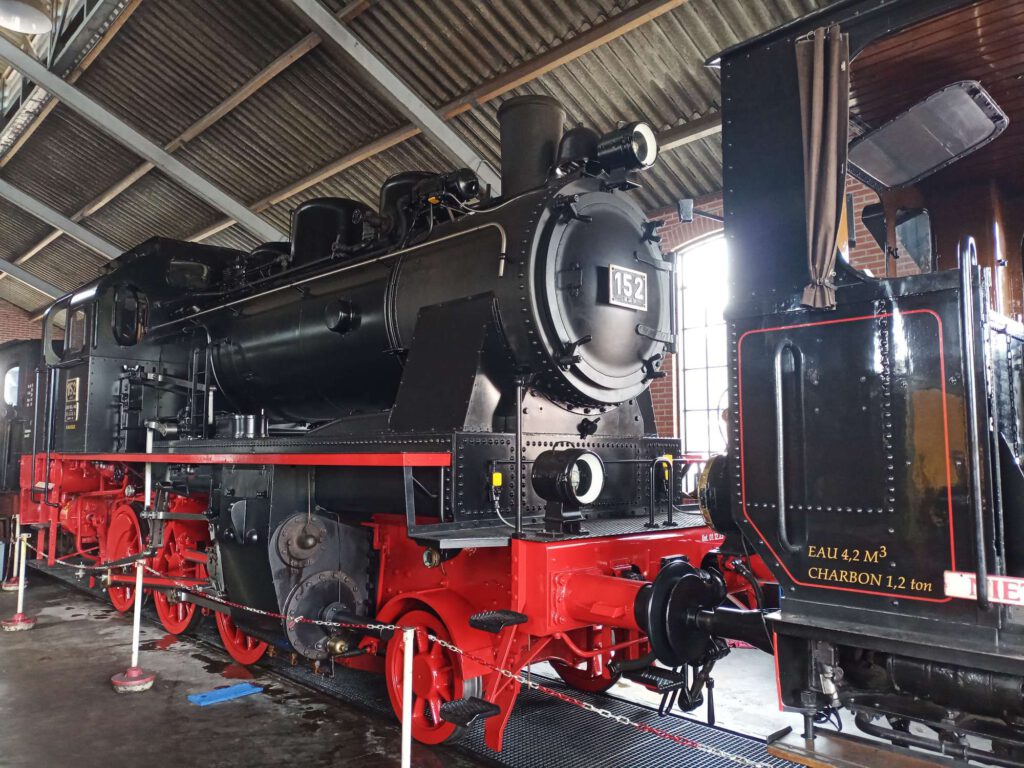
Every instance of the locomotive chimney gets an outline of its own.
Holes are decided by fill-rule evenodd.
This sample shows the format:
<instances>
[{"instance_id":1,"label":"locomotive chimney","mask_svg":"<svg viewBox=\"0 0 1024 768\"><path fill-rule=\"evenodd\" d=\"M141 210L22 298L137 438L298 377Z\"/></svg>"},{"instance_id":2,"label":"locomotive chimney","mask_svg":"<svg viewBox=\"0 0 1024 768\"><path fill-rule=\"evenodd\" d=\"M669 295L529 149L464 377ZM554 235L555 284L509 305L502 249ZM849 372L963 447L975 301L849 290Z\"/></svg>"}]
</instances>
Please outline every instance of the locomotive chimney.
<instances>
[{"instance_id":1,"label":"locomotive chimney","mask_svg":"<svg viewBox=\"0 0 1024 768\"><path fill-rule=\"evenodd\" d=\"M498 111L498 118L500 123L502 196L508 198L544 184L553 165L566 118L564 109L553 97L539 95L529 95L510 98L502 103Z\"/></svg>"}]
</instances>

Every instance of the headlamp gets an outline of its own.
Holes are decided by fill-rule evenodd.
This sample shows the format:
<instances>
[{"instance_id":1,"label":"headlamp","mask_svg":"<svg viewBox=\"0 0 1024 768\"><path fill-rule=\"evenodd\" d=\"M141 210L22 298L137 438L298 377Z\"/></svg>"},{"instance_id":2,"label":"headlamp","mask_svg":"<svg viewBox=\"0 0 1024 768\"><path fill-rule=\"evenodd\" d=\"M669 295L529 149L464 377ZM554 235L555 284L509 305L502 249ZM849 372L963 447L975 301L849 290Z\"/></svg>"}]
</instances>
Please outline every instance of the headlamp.
<instances>
[{"instance_id":1,"label":"headlamp","mask_svg":"<svg viewBox=\"0 0 1024 768\"><path fill-rule=\"evenodd\" d=\"M624 126L601 137L596 148L596 159L606 172L618 169L639 170L648 168L656 161L658 151L657 138L651 126L643 122L635 122Z\"/></svg>"},{"instance_id":2,"label":"headlamp","mask_svg":"<svg viewBox=\"0 0 1024 768\"><path fill-rule=\"evenodd\" d=\"M534 489L541 497L548 501L559 502L577 507L592 504L602 492L605 480L604 464L599 456L591 451L579 449L551 450L541 453L534 462L532 473L532 481Z\"/></svg>"}]
</instances>

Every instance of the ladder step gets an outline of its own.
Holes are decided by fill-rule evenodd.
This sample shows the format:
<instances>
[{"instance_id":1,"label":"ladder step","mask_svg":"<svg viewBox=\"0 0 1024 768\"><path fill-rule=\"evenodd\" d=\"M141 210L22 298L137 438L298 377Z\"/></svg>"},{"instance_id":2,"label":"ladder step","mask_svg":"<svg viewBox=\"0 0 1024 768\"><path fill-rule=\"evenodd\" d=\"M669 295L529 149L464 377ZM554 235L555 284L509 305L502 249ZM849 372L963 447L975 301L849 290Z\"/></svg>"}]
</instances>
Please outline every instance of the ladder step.
<instances>
[{"instance_id":1,"label":"ladder step","mask_svg":"<svg viewBox=\"0 0 1024 768\"><path fill-rule=\"evenodd\" d=\"M623 675L628 679L640 684L655 692L662 694L685 688L687 683L684 673L677 673L672 670L650 666L643 670L628 672Z\"/></svg>"},{"instance_id":2,"label":"ladder step","mask_svg":"<svg viewBox=\"0 0 1024 768\"><path fill-rule=\"evenodd\" d=\"M508 626L523 624L529 620L525 614L508 610L492 610L475 614L470 617L469 622L471 627L484 631L496 634Z\"/></svg>"},{"instance_id":3,"label":"ladder step","mask_svg":"<svg viewBox=\"0 0 1024 768\"><path fill-rule=\"evenodd\" d=\"M462 727L467 727L473 724L479 718L485 719L499 714L500 710L498 706L477 697L471 697L443 703L440 708L441 719Z\"/></svg>"}]
</instances>

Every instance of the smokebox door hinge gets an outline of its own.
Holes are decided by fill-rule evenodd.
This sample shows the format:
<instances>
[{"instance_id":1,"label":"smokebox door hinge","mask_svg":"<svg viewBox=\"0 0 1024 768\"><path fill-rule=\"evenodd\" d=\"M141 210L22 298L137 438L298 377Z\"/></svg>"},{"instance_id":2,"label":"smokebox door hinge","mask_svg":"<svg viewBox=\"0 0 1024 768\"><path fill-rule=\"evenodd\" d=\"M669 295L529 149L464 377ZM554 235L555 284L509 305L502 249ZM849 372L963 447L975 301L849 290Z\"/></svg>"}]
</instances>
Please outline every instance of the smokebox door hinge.
<instances>
[{"instance_id":1,"label":"smokebox door hinge","mask_svg":"<svg viewBox=\"0 0 1024 768\"><path fill-rule=\"evenodd\" d=\"M668 344L674 347L675 343L675 338L674 334L667 332L639 323L636 327L636 334L661 342Z\"/></svg>"}]
</instances>

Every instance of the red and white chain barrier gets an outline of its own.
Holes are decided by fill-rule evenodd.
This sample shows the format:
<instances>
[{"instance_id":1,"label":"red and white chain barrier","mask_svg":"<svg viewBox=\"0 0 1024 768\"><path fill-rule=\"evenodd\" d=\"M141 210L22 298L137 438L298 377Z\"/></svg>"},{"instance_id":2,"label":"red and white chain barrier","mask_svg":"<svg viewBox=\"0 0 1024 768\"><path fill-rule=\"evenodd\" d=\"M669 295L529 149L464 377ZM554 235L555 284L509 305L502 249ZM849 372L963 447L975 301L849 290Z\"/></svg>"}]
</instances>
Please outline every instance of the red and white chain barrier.
<instances>
[{"instance_id":1,"label":"red and white chain barrier","mask_svg":"<svg viewBox=\"0 0 1024 768\"><path fill-rule=\"evenodd\" d=\"M143 597L143 570L154 570L145 565L145 554L124 562L120 567L127 567L134 564L136 577L134 589L132 652L130 666L123 672L111 676L111 684L117 693L133 693L146 691L152 688L156 678L155 674L143 670L139 665L139 650L141 631L141 616ZM111 571L109 564L93 565L69 563L56 559L55 564L74 570L80 578L86 571ZM35 546L26 543L29 535L25 534L24 538L26 546L38 555L42 553ZM23 549L22 558L22 573L23 573L25 556ZM20 580L24 582L23 574Z\"/></svg>"},{"instance_id":2,"label":"red and white chain barrier","mask_svg":"<svg viewBox=\"0 0 1024 768\"><path fill-rule=\"evenodd\" d=\"M428 633L428 638L450 652L472 661L529 689L572 705L601 717L689 749L748 768L772 768L769 764L721 749L643 722L639 722L621 714L616 714L573 696L546 686L519 672L504 669L437 636ZM412 688L411 682L414 638L416 627L405 627L395 624L336 622L301 616L290 616L233 602L180 582L174 582L177 589L224 606L283 621L291 627L303 623L339 629L354 629L375 632L389 631L403 634L403 702L402 767L407 768L411 754ZM108 566L101 565L93 566L79 565L56 560L57 564L80 571L94 571L109 570ZM144 563L145 557L139 557L134 562L139 563L137 574L144 569L157 576L167 578L163 574ZM142 589L136 588L136 600L138 604ZM138 664L137 655L133 655L133 667Z\"/></svg>"},{"instance_id":3,"label":"red and white chain barrier","mask_svg":"<svg viewBox=\"0 0 1024 768\"><path fill-rule=\"evenodd\" d=\"M444 639L428 633L428 638L452 653L466 658L507 678L517 680L522 686L580 708L586 711L687 748L748 768L772 768L768 764L709 745L697 741L642 722L635 721L624 715L618 715L565 693L546 686L521 673L499 667L492 662L462 649ZM289 616L240 604L197 590L189 585L175 582L181 590L229 607L287 622L289 626L304 623L331 628L368 630L374 632L387 631L402 633L404 645L403 722L403 757L406 753L405 725L411 722L411 695L412 641L415 636L416 627L405 627L395 624L336 622L300 616ZM153 569L146 567L155 574L162 575Z\"/></svg>"}]
</instances>

